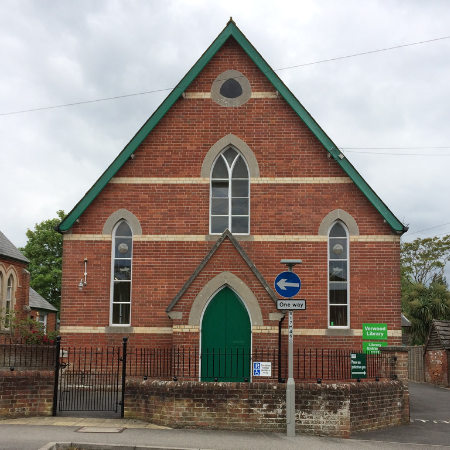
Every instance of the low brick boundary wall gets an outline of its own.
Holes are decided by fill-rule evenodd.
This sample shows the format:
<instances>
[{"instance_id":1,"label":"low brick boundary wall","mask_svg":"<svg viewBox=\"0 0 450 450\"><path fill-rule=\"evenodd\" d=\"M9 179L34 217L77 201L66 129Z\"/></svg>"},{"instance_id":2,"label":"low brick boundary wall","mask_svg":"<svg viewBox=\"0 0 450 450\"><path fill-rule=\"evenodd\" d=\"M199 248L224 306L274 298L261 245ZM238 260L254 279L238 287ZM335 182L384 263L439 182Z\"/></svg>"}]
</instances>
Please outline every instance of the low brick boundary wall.
<instances>
[{"instance_id":1,"label":"low brick boundary wall","mask_svg":"<svg viewBox=\"0 0 450 450\"><path fill-rule=\"evenodd\" d=\"M136 379L128 379L125 397L125 417L138 419L173 428L204 428L220 430L275 432L286 432L286 385L260 382L252 383L221 383L199 382L144 381ZM345 382L333 384L296 383L296 430L300 433L341 437L349 437L352 432L377 429L409 422L409 415L405 417L405 399L409 394L400 381L360 382Z\"/></svg>"},{"instance_id":2,"label":"low brick boundary wall","mask_svg":"<svg viewBox=\"0 0 450 450\"><path fill-rule=\"evenodd\" d=\"M54 382L54 372L46 371L15 371L9 372L5 371L0 373L0 418L7 419L30 416L50 416L52 413Z\"/></svg>"}]
</instances>

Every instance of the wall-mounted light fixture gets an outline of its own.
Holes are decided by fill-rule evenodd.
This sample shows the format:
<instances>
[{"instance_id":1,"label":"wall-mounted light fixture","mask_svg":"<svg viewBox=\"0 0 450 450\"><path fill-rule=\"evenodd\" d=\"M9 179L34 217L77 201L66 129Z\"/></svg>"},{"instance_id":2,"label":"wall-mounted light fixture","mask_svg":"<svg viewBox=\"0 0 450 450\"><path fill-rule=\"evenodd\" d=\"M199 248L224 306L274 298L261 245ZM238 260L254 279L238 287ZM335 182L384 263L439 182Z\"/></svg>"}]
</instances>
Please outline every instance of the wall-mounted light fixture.
<instances>
[{"instance_id":1,"label":"wall-mounted light fixture","mask_svg":"<svg viewBox=\"0 0 450 450\"><path fill-rule=\"evenodd\" d=\"M85 269L84 270L84 279L85 280L81 279L79 285L78 283L79 290L82 290L85 285L87 285L87 256L84 260Z\"/></svg>"}]
</instances>

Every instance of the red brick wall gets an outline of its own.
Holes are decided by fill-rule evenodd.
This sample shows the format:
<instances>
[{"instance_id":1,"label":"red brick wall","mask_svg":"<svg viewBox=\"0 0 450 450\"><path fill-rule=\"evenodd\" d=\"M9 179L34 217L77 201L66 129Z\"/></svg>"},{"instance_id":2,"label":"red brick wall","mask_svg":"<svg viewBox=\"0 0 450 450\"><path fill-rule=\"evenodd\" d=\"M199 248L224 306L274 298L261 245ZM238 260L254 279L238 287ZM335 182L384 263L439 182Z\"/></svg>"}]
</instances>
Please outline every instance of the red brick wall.
<instances>
[{"instance_id":1,"label":"red brick wall","mask_svg":"<svg viewBox=\"0 0 450 450\"><path fill-rule=\"evenodd\" d=\"M135 152L135 158L127 161L116 175L122 177L200 177L202 163L209 149L221 138L231 133L248 143L258 161L261 177L341 177L346 175L336 162L330 158L318 140L282 98L278 98L251 99L239 108L221 107L210 99L179 99ZM131 325L137 327L170 327L174 324L186 325L192 301L207 280L227 269L242 279L254 292L262 309L264 325L277 326L277 322L268 320L268 313L277 311L274 303L229 242L225 241L173 310L183 312L182 321L171 321L164 311L215 242L137 241L133 245L133 276ZM320 223L327 214L336 209L342 209L351 214L358 224L360 235L391 236L391 228L354 184L257 184L251 184L251 235L317 235ZM118 209L126 208L139 219L143 235L207 235L209 231L209 184L119 184L109 183L85 211L72 229L74 234L101 234L105 221ZM387 329L401 331L399 242L350 242L350 328L360 330L363 322L389 324ZM64 240L61 326L108 326L110 309L111 241ZM295 312L294 328L327 329L327 242L280 242L240 241L243 247L270 285L281 270L279 259L293 257L302 259L304 264L296 269L302 279L302 297L308 301L307 312ZM231 68L240 71L249 79L253 92L274 92L274 88L238 45L231 38L185 92L209 92L212 81L221 73ZM199 334L182 333L173 337L167 334L132 336L135 345L199 345ZM361 337L298 336L297 346L326 346L361 347ZM62 343L91 345L93 338L101 345L120 344L122 336L98 334L80 336L65 333ZM254 345L275 345L276 335L254 335ZM78 283L84 273L84 257L88 257L88 285L79 292ZM399 345L401 337L389 338L389 345Z\"/></svg>"},{"instance_id":2,"label":"red brick wall","mask_svg":"<svg viewBox=\"0 0 450 450\"><path fill-rule=\"evenodd\" d=\"M52 412L53 398L54 372L29 371L15 372L1 372L0 381L0 418L15 418L29 416L50 416Z\"/></svg>"},{"instance_id":3,"label":"red brick wall","mask_svg":"<svg viewBox=\"0 0 450 450\"><path fill-rule=\"evenodd\" d=\"M403 416L405 402L409 400L409 394L400 381L383 381L385 382L357 383L352 383L351 390L350 412L351 418L351 432L364 431L402 425L408 423Z\"/></svg>"},{"instance_id":4,"label":"red brick wall","mask_svg":"<svg viewBox=\"0 0 450 450\"><path fill-rule=\"evenodd\" d=\"M188 382L144 381L128 378L125 399L125 418L133 418L175 428L204 428L208 429L271 432L282 432L286 430L285 404L286 394L286 385L265 383L210 383ZM341 437L349 437L352 432L381 428L402 424L403 388L401 381L373 382L329 384L314 384L302 383L296 384L296 431L300 433Z\"/></svg>"},{"instance_id":5,"label":"red brick wall","mask_svg":"<svg viewBox=\"0 0 450 450\"><path fill-rule=\"evenodd\" d=\"M57 316L56 312L49 312L47 315L47 323L46 328L47 326L47 332L51 332L56 330Z\"/></svg>"},{"instance_id":6,"label":"red brick wall","mask_svg":"<svg viewBox=\"0 0 450 450\"><path fill-rule=\"evenodd\" d=\"M447 388L450 387L449 382L449 352L445 350L427 350L425 354L425 381L428 383L433 384Z\"/></svg>"}]
</instances>

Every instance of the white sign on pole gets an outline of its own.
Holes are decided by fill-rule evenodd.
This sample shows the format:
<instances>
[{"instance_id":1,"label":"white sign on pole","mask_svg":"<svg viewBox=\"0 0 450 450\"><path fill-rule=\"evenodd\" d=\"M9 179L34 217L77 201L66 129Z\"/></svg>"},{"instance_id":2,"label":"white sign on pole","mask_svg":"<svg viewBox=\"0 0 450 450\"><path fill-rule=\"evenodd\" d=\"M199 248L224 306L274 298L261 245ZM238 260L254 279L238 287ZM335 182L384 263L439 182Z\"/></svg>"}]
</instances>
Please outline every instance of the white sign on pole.
<instances>
[{"instance_id":1,"label":"white sign on pole","mask_svg":"<svg viewBox=\"0 0 450 450\"><path fill-rule=\"evenodd\" d=\"M272 376L271 364L273 363L269 362L253 362L253 376L257 376L270 377Z\"/></svg>"},{"instance_id":2,"label":"white sign on pole","mask_svg":"<svg viewBox=\"0 0 450 450\"><path fill-rule=\"evenodd\" d=\"M306 300L302 299L298 300L292 300L288 299L290 300L277 300L277 310L306 310Z\"/></svg>"},{"instance_id":3,"label":"white sign on pole","mask_svg":"<svg viewBox=\"0 0 450 450\"><path fill-rule=\"evenodd\" d=\"M288 332L289 342L293 342L294 327L293 322L293 311L291 310L289 311L288 320Z\"/></svg>"}]
</instances>

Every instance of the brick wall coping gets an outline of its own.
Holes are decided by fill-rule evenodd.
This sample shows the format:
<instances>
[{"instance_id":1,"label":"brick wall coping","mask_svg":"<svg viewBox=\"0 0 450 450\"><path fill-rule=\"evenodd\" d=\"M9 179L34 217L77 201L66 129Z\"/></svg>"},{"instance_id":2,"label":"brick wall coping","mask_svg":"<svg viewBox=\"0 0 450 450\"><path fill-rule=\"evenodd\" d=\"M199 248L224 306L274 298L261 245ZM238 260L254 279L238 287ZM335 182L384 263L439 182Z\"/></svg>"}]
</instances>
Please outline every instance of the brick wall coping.
<instances>
[{"instance_id":1,"label":"brick wall coping","mask_svg":"<svg viewBox=\"0 0 450 450\"><path fill-rule=\"evenodd\" d=\"M126 382L127 386L131 385L136 386L141 385L146 388L157 387L164 387L168 390L173 389L205 388L231 390L238 390L241 388L247 388L261 390L265 390L269 389L276 390L286 390L286 383L268 382L217 382L185 381L146 380L144 380L140 377L127 377ZM295 382L296 390L306 389L317 390L331 389L333 390L368 389L374 386L395 386L403 384L398 380L384 379L379 381L369 380L361 380L361 382L347 380L343 381L338 380L334 381L318 383L310 381Z\"/></svg>"},{"instance_id":2,"label":"brick wall coping","mask_svg":"<svg viewBox=\"0 0 450 450\"><path fill-rule=\"evenodd\" d=\"M33 378L31 379L40 378L49 378L54 376L54 370L47 370L43 371L35 370L15 370L13 371L7 370L1 372L1 377L4 381L5 378Z\"/></svg>"},{"instance_id":3,"label":"brick wall coping","mask_svg":"<svg viewBox=\"0 0 450 450\"><path fill-rule=\"evenodd\" d=\"M379 350L383 352L408 352L408 347L404 346L388 346L386 347L380 347Z\"/></svg>"}]
</instances>

